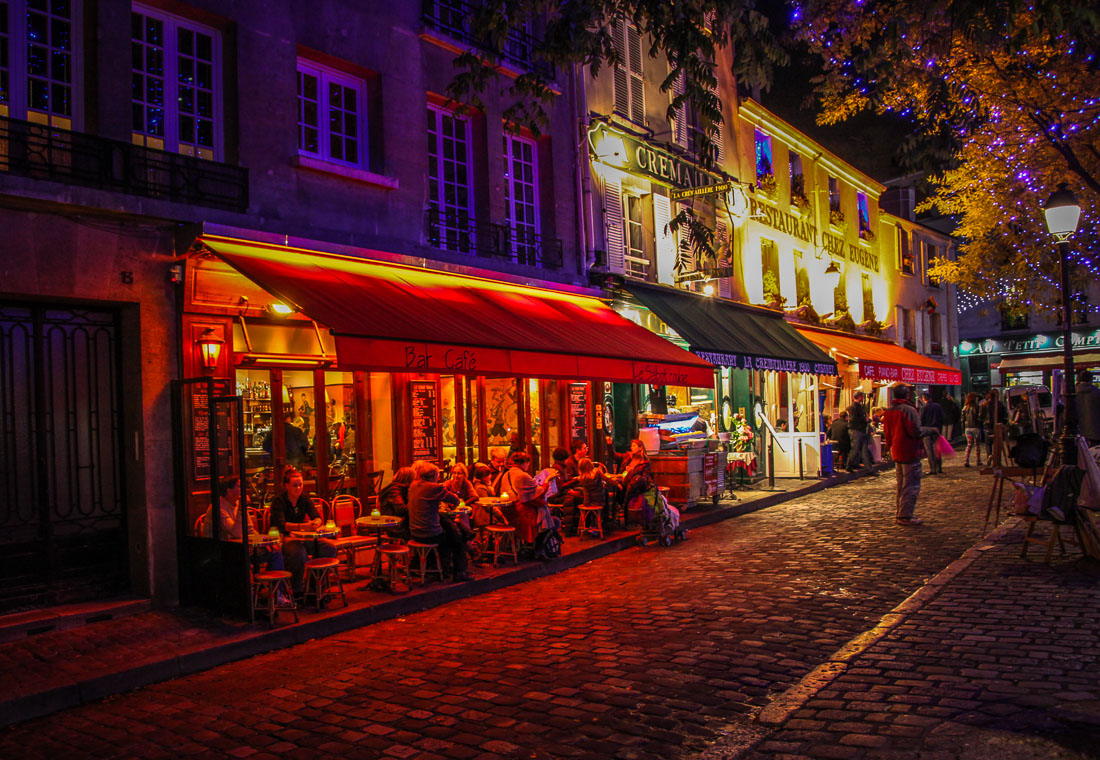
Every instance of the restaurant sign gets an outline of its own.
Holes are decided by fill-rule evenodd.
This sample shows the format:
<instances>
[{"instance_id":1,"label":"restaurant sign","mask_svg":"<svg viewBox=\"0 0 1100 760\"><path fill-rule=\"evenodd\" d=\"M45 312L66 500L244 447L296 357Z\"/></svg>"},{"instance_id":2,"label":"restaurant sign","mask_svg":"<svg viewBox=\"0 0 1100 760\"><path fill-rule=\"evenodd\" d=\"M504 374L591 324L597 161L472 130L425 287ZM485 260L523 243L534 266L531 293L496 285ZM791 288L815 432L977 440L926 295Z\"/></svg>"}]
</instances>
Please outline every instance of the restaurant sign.
<instances>
[{"instance_id":1,"label":"restaurant sign","mask_svg":"<svg viewBox=\"0 0 1100 760\"><path fill-rule=\"evenodd\" d=\"M695 350L693 353L717 366L723 366L738 369L775 371L824 375L833 375L837 374L836 364L829 363L790 359L782 359L735 353Z\"/></svg>"},{"instance_id":2,"label":"restaurant sign","mask_svg":"<svg viewBox=\"0 0 1100 760\"><path fill-rule=\"evenodd\" d=\"M878 255L875 251L856 244L846 243L841 237L822 232L822 247L832 256L842 259L846 258L856 264L876 272L880 272L880 263Z\"/></svg>"},{"instance_id":3,"label":"restaurant sign","mask_svg":"<svg viewBox=\"0 0 1100 760\"><path fill-rule=\"evenodd\" d=\"M690 188L698 194L712 192L710 188L723 184L723 177L705 170L666 150L621 132L602 122L597 122L588 134L590 151L593 159L607 165L678 188Z\"/></svg>"},{"instance_id":4,"label":"restaurant sign","mask_svg":"<svg viewBox=\"0 0 1100 760\"><path fill-rule=\"evenodd\" d=\"M1017 353L1034 353L1061 351L1064 345L1062 333L1045 333L1027 336L991 338L980 340L964 340L959 343L959 356ZM1089 332L1071 332L1071 345L1075 348L1093 348L1100 347L1100 330Z\"/></svg>"},{"instance_id":5,"label":"restaurant sign","mask_svg":"<svg viewBox=\"0 0 1100 760\"><path fill-rule=\"evenodd\" d=\"M865 379L916 384L961 385L961 374L958 370L946 369L942 370L930 368L914 367L879 363L860 359L859 364L859 374L861 378Z\"/></svg>"},{"instance_id":6,"label":"restaurant sign","mask_svg":"<svg viewBox=\"0 0 1100 760\"><path fill-rule=\"evenodd\" d=\"M816 245L817 228L807 221L787 212L781 211L754 198L750 198L749 202L751 218L781 232L792 235L812 245Z\"/></svg>"}]
</instances>

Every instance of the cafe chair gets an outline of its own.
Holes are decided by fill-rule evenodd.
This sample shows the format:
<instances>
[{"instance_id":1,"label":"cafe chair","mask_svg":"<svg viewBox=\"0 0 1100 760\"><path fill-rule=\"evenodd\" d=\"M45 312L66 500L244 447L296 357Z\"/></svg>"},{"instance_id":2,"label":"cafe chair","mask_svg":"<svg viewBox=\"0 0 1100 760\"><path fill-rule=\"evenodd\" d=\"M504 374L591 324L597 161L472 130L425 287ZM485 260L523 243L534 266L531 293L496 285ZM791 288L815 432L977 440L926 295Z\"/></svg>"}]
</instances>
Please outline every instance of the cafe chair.
<instances>
[{"instance_id":1,"label":"cafe chair","mask_svg":"<svg viewBox=\"0 0 1100 760\"><path fill-rule=\"evenodd\" d=\"M311 502L320 516L324 519L331 514L329 502L325 499L315 496L310 498Z\"/></svg>"},{"instance_id":2,"label":"cafe chair","mask_svg":"<svg viewBox=\"0 0 1100 760\"><path fill-rule=\"evenodd\" d=\"M303 601L307 604L312 597L318 611L333 597L340 597L345 608L348 603L338 569L340 563L334 558L318 558L309 560L305 564L305 571Z\"/></svg>"},{"instance_id":3,"label":"cafe chair","mask_svg":"<svg viewBox=\"0 0 1100 760\"><path fill-rule=\"evenodd\" d=\"M602 513L605 508L601 506L583 505L576 507L579 511L578 528L577 532L578 536L582 538L589 533L596 535L602 540L604 537L602 519Z\"/></svg>"},{"instance_id":4,"label":"cafe chair","mask_svg":"<svg viewBox=\"0 0 1100 760\"><path fill-rule=\"evenodd\" d=\"M512 563L518 563L518 550L515 527L511 526L493 524L486 527L487 534L489 538L488 552L492 554L494 567L499 566L500 557L511 558Z\"/></svg>"},{"instance_id":5,"label":"cafe chair","mask_svg":"<svg viewBox=\"0 0 1100 760\"><path fill-rule=\"evenodd\" d=\"M350 580L355 580L358 564L358 556L360 552L375 547L376 541L373 536L358 535L355 521L359 515L359 500L349 496L339 496L332 503L329 518L333 520L340 530L341 535L333 540L337 549L337 556L343 553L345 557Z\"/></svg>"},{"instance_id":6,"label":"cafe chair","mask_svg":"<svg viewBox=\"0 0 1100 760\"><path fill-rule=\"evenodd\" d=\"M406 545L411 552L415 553L417 564L410 572L416 576L422 586L427 584L427 574L431 573L436 575L441 582L445 579L439 549L437 545L410 540ZM430 564L434 559L434 566Z\"/></svg>"},{"instance_id":7,"label":"cafe chair","mask_svg":"<svg viewBox=\"0 0 1100 760\"><path fill-rule=\"evenodd\" d=\"M378 549L381 559L379 566L379 577L383 580L387 581L391 591L397 593L396 586L399 580L403 580L407 588L411 588L410 568L409 564L410 550L407 546L399 543L382 544Z\"/></svg>"},{"instance_id":8,"label":"cafe chair","mask_svg":"<svg viewBox=\"0 0 1100 760\"><path fill-rule=\"evenodd\" d=\"M291 573L287 571L269 571L254 574L252 580L252 606L251 619L255 623L256 612L263 612L268 618L269 626L273 627L279 611L289 611L293 612L295 623L299 622L297 609L290 586Z\"/></svg>"},{"instance_id":9,"label":"cafe chair","mask_svg":"<svg viewBox=\"0 0 1100 760\"><path fill-rule=\"evenodd\" d=\"M193 536L203 537L205 534L205 530L206 514L204 513L195 521L193 531Z\"/></svg>"}]
</instances>

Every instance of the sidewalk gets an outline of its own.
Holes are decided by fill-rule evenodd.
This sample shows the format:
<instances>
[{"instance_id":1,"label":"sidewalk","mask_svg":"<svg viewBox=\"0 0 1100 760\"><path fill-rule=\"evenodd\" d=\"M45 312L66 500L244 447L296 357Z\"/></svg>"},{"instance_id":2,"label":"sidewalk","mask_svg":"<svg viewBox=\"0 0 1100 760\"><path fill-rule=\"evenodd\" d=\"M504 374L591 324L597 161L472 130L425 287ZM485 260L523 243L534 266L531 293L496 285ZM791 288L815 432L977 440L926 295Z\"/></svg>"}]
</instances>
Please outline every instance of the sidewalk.
<instances>
[{"instance_id":1,"label":"sidewalk","mask_svg":"<svg viewBox=\"0 0 1100 760\"><path fill-rule=\"evenodd\" d=\"M567 538L562 557L546 563L526 562L515 566L475 568L476 580L465 584L430 584L399 597L375 591L351 591L362 582L348 583L350 606L320 611L302 610L300 623L287 622L269 630L266 624L219 619L199 609L154 610L15 640L0 644L0 671L7 685L0 699L0 725L18 722L182 675L198 672L232 661L401 616L559 572L634 546L637 530L616 532L603 541ZM699 507L684 514L682 523L690 530L805 496L854 479L852 475L842 474L819 480L778 479L775 492L744 490L736 492L737 500L722 500L717 507ZM755 489L767 488L766 480L755 485Z\"/></svg>"}]
</instances>

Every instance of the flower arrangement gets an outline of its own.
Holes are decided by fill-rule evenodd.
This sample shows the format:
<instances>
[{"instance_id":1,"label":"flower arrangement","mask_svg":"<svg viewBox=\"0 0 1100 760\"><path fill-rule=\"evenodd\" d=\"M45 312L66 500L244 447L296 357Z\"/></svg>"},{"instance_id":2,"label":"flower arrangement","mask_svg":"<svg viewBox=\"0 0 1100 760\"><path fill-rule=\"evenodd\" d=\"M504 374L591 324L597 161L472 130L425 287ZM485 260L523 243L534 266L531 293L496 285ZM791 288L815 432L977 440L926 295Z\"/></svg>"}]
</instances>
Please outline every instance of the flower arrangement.
<instances>
[{"instance_id":1,"label":"flower arrangement","mask_svg":"<svg viewBox=\"0 0 1100 760\"><path fill-rule=\"evenodd\" d=\"M843 212L840 208L831 208L829 214L829 220L831 225L835 227L842 228L846 225L846 218Z\"/></svg>"},{"instance_id":2,"label":"flower arrangement","mask_svg":"<svg viewBox=\"0 0 1100 760\"><path fill-rule=\"evenodd\" d=\"M743 452L752 450L755 435L744 414L738 413L733 416L731 423L730 441L735 451Z\"/></svg>"},{"instance_id":3,"label":"flower arrangement","mask_svg":"<svg viewBox=\"0 0 1100 760\"><path fill-rule=\"evenodd\" d=\"M773 174L763 174L757 178L757 187L761 192L770 197L774 197L777 190L777 183Z\"/></svg>"}]
</instances>

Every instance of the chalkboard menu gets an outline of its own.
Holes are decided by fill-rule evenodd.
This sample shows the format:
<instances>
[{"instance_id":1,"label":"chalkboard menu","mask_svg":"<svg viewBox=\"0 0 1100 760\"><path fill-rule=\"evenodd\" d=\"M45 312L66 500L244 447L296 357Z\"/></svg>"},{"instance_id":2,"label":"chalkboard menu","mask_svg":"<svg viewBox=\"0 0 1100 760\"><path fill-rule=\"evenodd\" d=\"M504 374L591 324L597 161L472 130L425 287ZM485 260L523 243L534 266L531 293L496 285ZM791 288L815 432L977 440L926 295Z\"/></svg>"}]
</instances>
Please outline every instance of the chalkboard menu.
<instances>
[{"instance_id":1,"label":"chalkboard menu","mask_svg":"<svg viewBox=\"0 0 1100 760\"><path fill-rule=\"evenodd\" d=\"M414 460L436 460L438 456L438 437L436 413L437 405L437 396L436 383L432 381L410 381L411 401L412 455Z\"/></svg>"},{"instance_id":2,"label":"chalkboard menu","mask_svg":"<svg viewBox=\"0 0 1100 760\"><path fill-rule=\"evenodd\" d=\"M570 437L572 441L578 439L588 442L588 432L587 387L586 383L570 383L569 388L569 405Z\"/></svg>"},{"instance_id":3,"label":"chalkboard menu","mask_svg":"<svg viewBox=\"0 0 1100 760\"><path fill-rule=\"evenodd\" d=\"M207 481L211 474L211 439L209 427L210 421L209 413L210 405L209 385L202 383L193 385L191 395L191 421L193 441L193 469L195 482ZM229 406L224 404L217 407L215 422L216 426L215 437L221 474L225 475L231 471L232 461L232 450L230 444L229 416L230 410ZM230 394L229 380L215 380L212 384L215 396L224 396Z\"/></svg>"}]
</instances>

